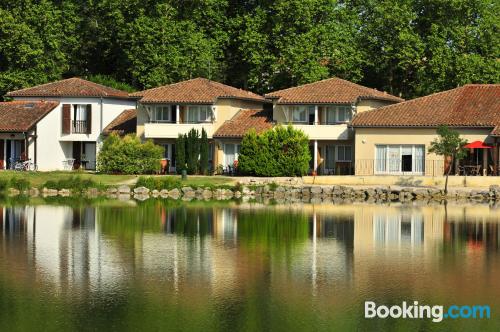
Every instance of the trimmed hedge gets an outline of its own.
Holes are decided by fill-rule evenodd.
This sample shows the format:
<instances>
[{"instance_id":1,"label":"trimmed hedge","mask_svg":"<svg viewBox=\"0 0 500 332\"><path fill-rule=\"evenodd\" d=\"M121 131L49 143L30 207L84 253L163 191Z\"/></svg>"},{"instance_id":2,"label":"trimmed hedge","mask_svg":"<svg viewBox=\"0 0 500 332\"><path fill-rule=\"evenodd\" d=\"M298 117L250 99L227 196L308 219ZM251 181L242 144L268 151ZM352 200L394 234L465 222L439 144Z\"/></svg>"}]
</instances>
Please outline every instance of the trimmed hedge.
<instances>
[{"instance_id":1,"label":"trimmed hedge","mask_svg":"<svg viewBox=\"0 0 500 332\"><path fill-rule=\"evenodd\" d=\"M140 138L132 134L126 136L122 138L115 134L111 134L104 142L97 159L97 170L102 173L121 174L148 174L158 172L161 166L160 161L164 154L164 148L155 144L151 141L141 142Z\"/></svg>"},{"instance_id":2,"label":"trimmed hedge","mask_svg":"<svg viewBox=\"0 0 500 332\"><path fill-rule=\"evenodd\" d=\"M157 190L168 189L168 190L176 188L181 188L182 186L180 179L171 176L153 177L148 177L140 176L137 181L135 187L145 187L151 190Z\"/></svg>"},{"instance_id":3,"label":"trimmed hedge","mask_svg":"<svg viewBox=\"0 0 500 332\"><path fill-rule=\"evenodd\" d=\"M301 176L307 174L311 157L309 150L309 138L300 130L295 129L290 125L286 127L278 126L263 133L258 135L253 130L247 133L243 138L241 145L241 150L238 159L238 172L245 175L264 176Z\"/></svg>"}]
</instances>

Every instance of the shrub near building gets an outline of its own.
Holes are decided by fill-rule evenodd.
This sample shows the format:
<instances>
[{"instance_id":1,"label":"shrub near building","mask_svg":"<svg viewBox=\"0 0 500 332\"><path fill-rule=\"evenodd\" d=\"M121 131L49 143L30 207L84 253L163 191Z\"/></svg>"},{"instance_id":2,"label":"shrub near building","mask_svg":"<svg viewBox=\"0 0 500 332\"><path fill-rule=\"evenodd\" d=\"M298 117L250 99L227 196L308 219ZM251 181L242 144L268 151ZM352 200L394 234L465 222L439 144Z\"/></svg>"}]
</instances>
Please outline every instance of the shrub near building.
<instances>
[{"instance_id":1,"label":"shrub near building","mask_svg":"<svg viewBox=\"0 0 500 332\"><path fill-rule=\"evenodd\" d=\"M163 147L156 145L151 141L141 142L140 138L134 135L128 135L122 138L112 133L104 142L97 159L97 170L102 173L139 174L144 174L158 172L160 169L160 159L163 157L164 151Z\"/></svg>"},{"instance_id":2,"label":"shrub near building","mask_svg":"<svg viewBox=\"0 0 500 332\"><path fill-rule=\"evenodd\" d=\"M274 128L257 135L255 131L248 132L243 138L241 145L241 150L238 159L238 170L241 174L261 176L301 176L307 174L311 157L309 150L309 138L300 130L295 129L291 126L284 127L278 126Z\"/></svg>"}]
</instances>

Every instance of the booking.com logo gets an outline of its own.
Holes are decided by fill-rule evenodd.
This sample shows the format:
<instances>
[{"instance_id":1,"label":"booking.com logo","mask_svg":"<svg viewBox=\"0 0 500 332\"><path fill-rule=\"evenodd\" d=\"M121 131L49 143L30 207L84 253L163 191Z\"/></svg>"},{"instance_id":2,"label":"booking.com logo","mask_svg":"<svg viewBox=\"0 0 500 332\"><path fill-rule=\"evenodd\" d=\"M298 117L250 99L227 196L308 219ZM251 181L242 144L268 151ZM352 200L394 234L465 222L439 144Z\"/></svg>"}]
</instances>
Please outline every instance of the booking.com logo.
<instances>
[{"instance_id":1,"label":"booking.com logo","mask_svg":"<svg viewBox=\"0 0 500 332\"><path fill-rule=\"evenodd\" d=\"M413 304L409 304L404 300L401 305L394 305L390 306L382 305L378 305L372 301L365 301L365 318L380 318L384 319L389 317L393 318L414 319L428 319L432 318L432 322L440 322L444 319L456 319L460 318L469 319L489 319L491 315L490 305L475 305L471 306L465 305L461 306L455 305L451 305L446 309L441 305L436 305L432 306L426 305L419 305L418 301L414 301Z\"/></svg>"}]
</instances>

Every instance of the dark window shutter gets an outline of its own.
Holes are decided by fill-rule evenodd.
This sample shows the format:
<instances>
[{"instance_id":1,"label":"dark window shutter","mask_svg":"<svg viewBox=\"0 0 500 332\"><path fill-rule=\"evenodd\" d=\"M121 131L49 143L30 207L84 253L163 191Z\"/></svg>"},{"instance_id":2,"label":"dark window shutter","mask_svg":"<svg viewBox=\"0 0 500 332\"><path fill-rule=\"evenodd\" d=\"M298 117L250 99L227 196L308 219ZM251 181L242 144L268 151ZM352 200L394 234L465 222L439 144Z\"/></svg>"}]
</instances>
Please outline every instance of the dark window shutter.
<instances>
[{"instance_id":1,"label":"dark window shutter","mask_svg":"<svg viewBox=\"0 0 500 332\"><path fill-rule=\"evenodd\" d=\"M173 105L171 107L171 120L172 120L171 122L175 123L177 119L176 118L176 107L177 106Z\"/></svg>"},{"instance_id":2,"label":"dark window shutter","mask_svg":"<svg viewBox=\"0 0 500 332\"><path fill-rule=\"evenodd\" d=\"M92 114L91 110L92 108L91 104L87 104L86 109L86 120L87 130L87 134L91 134L92 130L91 124L92 122Z\"/></svg>"},{"instance_id":3,"label":"dark window shutter","mask_svg":"<svg viewBox=\"0 0 500 332\"><path fill-rule=\"evenodd\" d=\"M70 134L71 130L71 105L69 104L63 104L62 107L62 133L65 134Z\"/></svg>"}]
</instances>

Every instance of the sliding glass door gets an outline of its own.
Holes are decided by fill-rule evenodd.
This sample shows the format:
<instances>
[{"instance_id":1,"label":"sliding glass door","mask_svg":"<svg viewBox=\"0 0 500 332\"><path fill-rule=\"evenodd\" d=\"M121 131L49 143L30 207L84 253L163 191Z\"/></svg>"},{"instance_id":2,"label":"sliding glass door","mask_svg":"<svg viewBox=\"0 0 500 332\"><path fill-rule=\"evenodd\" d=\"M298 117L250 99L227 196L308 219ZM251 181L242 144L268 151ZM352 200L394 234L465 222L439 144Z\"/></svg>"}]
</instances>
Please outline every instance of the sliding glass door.
<instances>
[{"instance_id":1,"label":"sliding glass door","mask_svg":"<svg viewBox=\"0 0 500 332\"><path fill-rule=\"evenodd\" d=\"M377 145L375 153L375 174L408 174L423 175L425 170L425 145Z\"/></svg>"}]
</instances>

